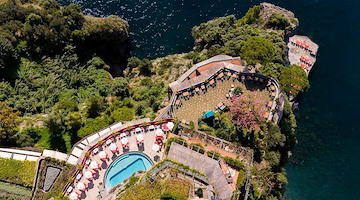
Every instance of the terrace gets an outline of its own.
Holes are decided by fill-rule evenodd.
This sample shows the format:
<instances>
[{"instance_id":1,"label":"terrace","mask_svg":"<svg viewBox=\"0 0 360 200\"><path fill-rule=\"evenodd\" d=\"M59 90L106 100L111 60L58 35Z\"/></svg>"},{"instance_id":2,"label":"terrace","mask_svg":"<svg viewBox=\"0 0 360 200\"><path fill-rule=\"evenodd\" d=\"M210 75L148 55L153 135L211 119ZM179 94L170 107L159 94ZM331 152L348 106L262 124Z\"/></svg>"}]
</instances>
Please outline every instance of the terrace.
<instances>
[{"instance_id":1,"label":"terrace","mask_svg":"<svg viewBox=\"0 0 360 200\"><path fill-rule=\"evenodd\" d=\"M231 102L232 97L235 96L234 90L237 86L243 89L240 95L250 91L257 92L256 96L264 100L267 104L262 105L266 111L263 117L267 121L273 121L278 124L282 116L283 104L283 99L277 82L273 79L256 73L254 68L241 66L240 58L233 58L229 56L225 56L219 55L204 61L195 65L185 73L176 81L169 85L173 93L171 100L171 105L165 108L158 116L169 116L180 119L183 123L188 124L193 121L196 127L198 120L204 113L211 111L218 112L225 109L227 105Z\"/></svg>"},{"instance_id":2,"label":"terrace","mask_svg":"<svg viewBox=\"0 0 360 200\"><path fill-rule=\"evenodd\" d=\"M267 111L263 117L267 120L271 120L273 116L272 111L275 111L277 106L276 99L279 95L279 89L267 79L257 77L253 75L247 76L242 75L240 79L237 74L231 73L226 73L220 72L215 77L215 78L199 86L187 91L183 92L176 96L173 106L173 112L175 117L179 119L184 123L188 124L189 122L193 121L196 127L198 119L205 113L212 110L216 112L222 110L231 103L231 97L236 95L232 92L236 87L241 87L243 90L242 95L250 91L256 92L258 97L262 98L266 104L262 105Z\"/></svg>"},{"instance_id":3,"label":"terrace","mask_svg":"<svg viewBox=\"0 0 360 200\"><path fill-rule=\"evenodd\" d=\"M99 142L87 150L88 153L83 152L84 156L80 165L83 166L74 176L74 181L68 184L64 191L71 199L93 199L102 198L107 195L104 185L104 179L107 169L111 164L115 160L120 156L129 152L139 152L146 155L155 163L160 161L164 158L161 149L154 150L154 145L159 138L158 130L160 129L166 132L170 129L162 124L167 124L167 122L159 123L155 123L142 124L138 124L131 127L128 127L110 135ZM143 137L139 137L140 134ZM164 134L162 137L164 140Z\"/></svg>"}]
</instances>

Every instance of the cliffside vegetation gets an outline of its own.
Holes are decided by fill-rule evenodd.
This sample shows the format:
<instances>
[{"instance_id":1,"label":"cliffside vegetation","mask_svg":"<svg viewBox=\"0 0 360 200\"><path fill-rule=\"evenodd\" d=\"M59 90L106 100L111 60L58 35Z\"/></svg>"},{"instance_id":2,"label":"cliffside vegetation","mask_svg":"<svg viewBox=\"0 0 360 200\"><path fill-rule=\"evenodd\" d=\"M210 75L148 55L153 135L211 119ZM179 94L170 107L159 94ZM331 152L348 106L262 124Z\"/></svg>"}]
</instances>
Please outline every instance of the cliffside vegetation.
<instances>
[{"instance_id":1,"label":"cliffside vegetation","mask_svg":"<svg viewBox=\"0 0 360 200\"><path fill-rule=\"evenodd\" d=\"M255 6L248 11L243 18L237 19L232 15L215 19L194 27L192 32L195 42L194 51L184 54L173 55L151 61L134 57L129 58L126 68L113 67L120 62L108 52L121 53L125 59L128 55L125 49L119 47L128 41L128 24L116 16L100 19L82 15L78 5L61 6L53 0L34 1L30 0L7 0L0 2L0 79L0 119L4 120L0 127L0 145L37 148L41 149L45 148L68 152L79 139L112 123L121 120L125 121L143 117L155 118L159 109L163 108L163 101L167 94L168 88L167 84L175 80L194 64L219 54L224 54L241 57L244 65L248 64L255 66L258 72L272 77L279 81L284 93L294 96L310 87L306 76L297 66L286 67L287 59L287 51L283 34L293 29L298 20L285 12L270 12L279 9L260 6ZM255 164L252 170L252 175L250 199L280 199L287 181L284 166L288 152L296 142L295 134L296 120L286 96L283 118L279 125L257 120L257 127L240 127L228 114L218 113L219 123L199 122L200 129L240 145L251 147L255 153ZM110 74L123 76L115 78ZM162 194L156 193L157 198Z\"/></svg>"}]
</instances>

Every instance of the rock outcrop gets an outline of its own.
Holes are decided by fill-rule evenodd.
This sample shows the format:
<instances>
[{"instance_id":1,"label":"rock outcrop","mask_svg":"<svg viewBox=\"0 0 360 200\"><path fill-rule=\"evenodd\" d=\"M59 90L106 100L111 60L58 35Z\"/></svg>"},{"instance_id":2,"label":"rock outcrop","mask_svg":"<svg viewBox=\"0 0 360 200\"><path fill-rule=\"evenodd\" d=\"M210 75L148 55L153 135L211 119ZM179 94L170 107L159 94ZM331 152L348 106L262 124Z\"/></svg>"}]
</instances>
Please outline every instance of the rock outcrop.
<instances>
[{"instance_id":1,"label":"rock outcrop","mask_svg":"<svg viewBox=\"0 0 360 200\"><path fill-rule=\"evenodd\" d=\"M299 23L298 19L295 17L294 13L290 11L275 5L268 3L261 3L260 6L260 13L259 15L262 20L258 23L259 27L264 28L275 30L275 31L280 32L285 35L289 34L293 31L298 27ZM271 22L271 20L274 20L274 13L279 14L276 16L280 16L287 20L288 24L285 24L285 27L281 27L280 29L276 29L276 27L274 27L270 26Z\"/></svg>"}]
</instances>

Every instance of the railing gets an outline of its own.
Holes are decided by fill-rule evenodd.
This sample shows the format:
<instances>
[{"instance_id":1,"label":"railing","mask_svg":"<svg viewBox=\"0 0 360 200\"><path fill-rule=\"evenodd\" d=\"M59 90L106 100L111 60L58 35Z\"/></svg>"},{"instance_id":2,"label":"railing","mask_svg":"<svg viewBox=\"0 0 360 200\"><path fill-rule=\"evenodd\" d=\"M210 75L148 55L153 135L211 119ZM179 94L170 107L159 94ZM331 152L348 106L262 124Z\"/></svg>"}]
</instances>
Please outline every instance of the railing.
<instances>
[{"instance_id":1,"label":"railing","mask_svg":"<svg viewBox=\"0 0 360 200\"><path fill-rule=\"evenodd\" d=\"M186 136L199 140L207 144L214 146L230 153L234 154L238 156L242 156L247 159L248 159L249 163L251 160L252 150L244 147L239 147L234 144L230 142L216 137L202 132L197 130L194 130L187 126L181 123L179 125L179 133Z\"/></svg>"}]
</instances>

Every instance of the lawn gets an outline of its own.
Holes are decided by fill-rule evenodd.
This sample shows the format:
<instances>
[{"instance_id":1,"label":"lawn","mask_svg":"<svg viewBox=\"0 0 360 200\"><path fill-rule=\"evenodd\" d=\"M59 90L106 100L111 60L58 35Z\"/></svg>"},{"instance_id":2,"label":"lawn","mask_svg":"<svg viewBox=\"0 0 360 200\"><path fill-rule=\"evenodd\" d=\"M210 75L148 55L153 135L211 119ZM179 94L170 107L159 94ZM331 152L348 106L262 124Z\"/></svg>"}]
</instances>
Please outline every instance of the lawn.
<instances>
[{"instance_id":1,"label":"lawn","mask_svg":"<svg viewBox=\"0 0 360 200\"><path fill-rule=\"evenodd\" d=\"M0 181L0 199L6 199L23 200L30 199L31 193L31 189L14 184L9 183Z\"/></svg>"},{"instance_id":2,"label":"lawn","mask_svg":"<svg viewBox=\"0 0 360 200\"><path fill-rule=\"evenodd\" d=\"M26 187L31 187L33 184L35 176L36 170L36 162L34 161L22 161L11 159L4 158L0 158L0 180L5 180L3 181L11 182L22 185Z\"/></svg>"}]
</instances>

